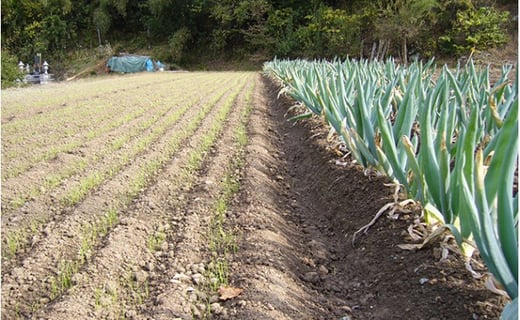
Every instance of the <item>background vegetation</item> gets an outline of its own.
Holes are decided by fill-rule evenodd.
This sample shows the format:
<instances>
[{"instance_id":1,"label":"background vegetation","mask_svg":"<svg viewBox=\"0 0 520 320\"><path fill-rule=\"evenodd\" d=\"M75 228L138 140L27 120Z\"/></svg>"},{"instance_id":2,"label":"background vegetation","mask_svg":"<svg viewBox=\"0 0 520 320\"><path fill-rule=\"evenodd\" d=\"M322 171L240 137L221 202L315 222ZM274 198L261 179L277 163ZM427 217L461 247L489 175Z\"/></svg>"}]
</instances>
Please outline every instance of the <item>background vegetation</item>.
<instances>
[{"instance_id":1,"label":"background vegetation","mask_svg":"<svg viewBox=\"0 0 520 320\"><path fill-rule=\"evenodd\" d=\"M384 58L390 54L404 62L412 56L428 57L446 55L455 56L468 55L471 48L482 49L503 45L517 28L517 0L312 0L308 1L288 0L130 0L6 0L1 2L2 34L2 57L30 62L35 53L40 52L49 60L53 60L54 72L64 69L61 63L80 60L89 51L98 50L98 56L126 51L151 54L163 62L204 67L212 60L262 62L276 56L280 58L322 58L345 57Z\"/></svg>"}]
</instances>

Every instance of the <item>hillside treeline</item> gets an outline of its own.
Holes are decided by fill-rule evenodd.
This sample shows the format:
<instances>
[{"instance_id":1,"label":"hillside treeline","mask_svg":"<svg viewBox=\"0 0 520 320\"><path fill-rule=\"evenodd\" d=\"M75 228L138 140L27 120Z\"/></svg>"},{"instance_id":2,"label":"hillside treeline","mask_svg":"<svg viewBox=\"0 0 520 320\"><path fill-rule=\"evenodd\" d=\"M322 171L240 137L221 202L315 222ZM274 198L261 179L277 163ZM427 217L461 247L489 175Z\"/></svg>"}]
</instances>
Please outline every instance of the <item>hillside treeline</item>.
<instances>
[{"instance_id":1,"label":"hillside treeline","mask_svg":"<svg viewBox=\"0 0 520 320\"><path fill-rule=\"evenodd\" d=\"M508 34L516 30L517 0L511 0L313 0L307 1L287 0L130 0L5 0L1 2L2 54L27 61L37 52L57 58L85 48L94 48L123 41L133 44L134 48L152 49L158 45L163 49L154 53L163 61L181 63L195 56L222 57L257 57L263 59L275 56L317 58L347 57L382 58L390 55L404 60L414 56L426 57L447 55L452 56L468 55L471 48L484 49L501 45L508 41Z\"/></svg>"}]
</instances>

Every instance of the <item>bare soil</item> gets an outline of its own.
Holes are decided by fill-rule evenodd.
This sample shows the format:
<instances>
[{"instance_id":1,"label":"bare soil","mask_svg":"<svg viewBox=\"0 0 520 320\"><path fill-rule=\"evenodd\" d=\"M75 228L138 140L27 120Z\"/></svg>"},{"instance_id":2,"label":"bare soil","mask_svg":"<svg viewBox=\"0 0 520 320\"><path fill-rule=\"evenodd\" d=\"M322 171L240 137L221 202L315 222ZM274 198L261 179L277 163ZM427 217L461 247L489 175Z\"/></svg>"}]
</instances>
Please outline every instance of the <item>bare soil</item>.
<instances>
[{"instance_id":1,"label":"bare soil","mask_svg":"<svg viewBox=\"0 0 520 320\"><path fill-rule=\"evenodd\" d=\"M466 269L460 255L452 251L444 258L441 244L445 236L416 251L401 250L399 244L412 243L406 228L419 222L420 210L414 205L392 219L384 216L365 234L352 243L352 234L371 220L378 210L394 199L394 189L385 178L364 171L350 160L341 159L335 144L328 141L325 125L317 120L293 124L286 121L288 108L294 103L282 97L277 98L278 88L260 74L219 74L211 86L202 79L197 91L219 84L230 87L222 95L193 93L194 106L124 167L71 208L59 201L60 195L91 171L110 167L117 155L102 150L126 129L138 124L141 116L123 126L107 131L106 138L86 139L82 134L86 129L78 128L81 146L52 160L39 162L15 177L3 178L2 212L2 246L7 244L9 235L17 231L21 222L29 224L36 218L41 221L28 243L13 257L2 257L2 318L7 319L327 319L497 319L505 301L487 290L483 279L474 279ZM60 168L51 161L63 161L62 168L72 156L88 159L88 167L69 176L54 190L29 197L20 208L10 203L24 189L24 180L37 186L44 177ZM85 225L95 225L113 207L118 209L118 220L94 240L85 260L78 262L67 287L54 289L52 281L64 273L63 262L74 260L85 236ZM213 99L214 103L201 121L199 128L180 140L177 151L146 179L146 184L130 199L126 196L134 178L152 159L168 152L174 136L188 126L197 113ZM224 182L230 173L239 183L239 188L228 203L222 231L230 236L231 250L218 251L213 248L212 228ZM243 289L239 295L225 300L212 289L217 262L222 262L228 287ZM252 110L247 119L248 144L244 146L237 143L236 130L248 108ZM2 113L2 124L38 116L36 111ZM207 148L202 149L212 127L221 114L225 118ZM155 87L171 80L181 84L187 73L151 82ZM63 107L64 100L39 107L47 113ZM111 88L107 85L106 91L100 86L97 100L110 99ZM477 256L472 265L477 272L486 273ZM203 150L200 163L194 164L191 157L199 150ZM156 123L161 123L172 110L166 108ZM83 104L88 97L81 96L76 99ZM99 159L90 157L94 153L104 154ZM229 112L223 111L228 103L233 103ZM155 105L149 113L163 109Z\"/></svg>"}]
</instances>

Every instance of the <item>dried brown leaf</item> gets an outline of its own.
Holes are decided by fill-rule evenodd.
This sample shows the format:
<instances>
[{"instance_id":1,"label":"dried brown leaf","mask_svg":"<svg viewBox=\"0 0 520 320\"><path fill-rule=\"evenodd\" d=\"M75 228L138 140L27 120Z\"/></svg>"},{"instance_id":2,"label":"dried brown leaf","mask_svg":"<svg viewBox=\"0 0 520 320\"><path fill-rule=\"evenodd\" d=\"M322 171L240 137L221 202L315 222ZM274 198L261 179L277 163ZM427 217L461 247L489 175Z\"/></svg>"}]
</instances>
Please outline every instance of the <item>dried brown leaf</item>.
<instances>
[{"instance_id":1,"label":"dried brown leaf","mask_svg":"<svg viewBox=\"0 0 520 320\"><path fill-rule=\"evenodd\" d=\"M397 245L400 249L405 250L418 250L422 249L423 245L422 243L420 244L399 244Z\"/></svg>"},{"instance_id":2,"label":"dried brown leaf","mask_svg":"<svg viewBox=\"0 0 520 320\"><path fill-rule=\"evenodd\" d=\"M241 294L243 291L243 289L234 287L227 286L223 286L218 289L219 299L223 301L234 298Z\"/></svg>"}]
</instances>

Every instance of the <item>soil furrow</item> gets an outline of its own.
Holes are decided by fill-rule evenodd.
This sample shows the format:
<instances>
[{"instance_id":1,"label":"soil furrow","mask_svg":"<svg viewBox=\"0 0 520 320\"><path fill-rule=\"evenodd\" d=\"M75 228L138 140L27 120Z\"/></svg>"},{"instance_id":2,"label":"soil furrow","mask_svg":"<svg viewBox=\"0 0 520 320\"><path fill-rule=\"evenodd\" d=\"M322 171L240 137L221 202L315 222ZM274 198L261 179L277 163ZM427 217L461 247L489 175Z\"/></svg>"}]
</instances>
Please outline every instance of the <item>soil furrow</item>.
<instances>
[{"instance_id":1,"label":"soil furrow","mask_svg":"<svg viewBox=\"0 0 520 320\"><path fill-rule=\"evenodd\" d=\"M163 102L163 107L159 110L152 109L147 111L148 116L140 117L139 122L133 121L124 124L115 129L110 135L103 136L102 140L97 140L83 146L78 150L77 155L62 154L54 161L48 162L34 170L27 172L32 176L24 180L25 174L17 179L11 179L5 182L5 187L2 194L3 223L9 220L4 218L17 213L9 209L9 202L15 202L10 206L15 208L20 206L20 202L30 197L35 199L41 193L47 193L59 185L59 183L65 179L72 179L75 171L85 171L86 166L91 168L101 161L113 158L114 154L121 151L119 149L131 145L143 137L147 129L158 124L158 122L167 118L167 113L173 113L180 108L179 104L189 105L194 103L196 98L191 97L191 101L185 101L189 96L184 96L180 95L175 97L177 104L173 106ZM19 209L25 212L32 212L39 211L32 208L27 204ZM217 88L214 84L214 88L207 86L209 94ZM49 177L49 172L58 173L53 176ZM114 147L114 139L117 139L117 147ZM138 132L129 135L132 130ZM200 84L202 85L209 85L210 82ZM109 152L114 153L107 158ZM27 180L35 182L27 184ZM58 167L62 170L52 169ZM22 181L25 183L17 183L17 181ZM65 172L60 176L59 172ZM23 189L27 190L24 195ZM53 185L48 185L49 181ZM126 140L120 140L126 137ZM67 162L72 163L69 166ZM35 188L36 185L41 188Z\"/></svg>"},{"instance_id":2,"label":"soil furrow","mask_svg":"<svg viewBox=\"0 0 520 320\"><path fill-rule=\"evenodd\" d=\"M136 319L196 319L209 316L211 312L210 304L217 302L216 292L211 290L211 281L216 286L220 280L213 273L218 257L217 249L211 247L216 241L210 234L210 226L218 209L223 191L224 179L230 174L227 170L233 170L232 162L237 160L238 155L236 131L246 111L250 106L251 91L259 80L256 74L253 81L242 91L232 115L228 119L226 129L221 135L205 161L203 168L193 185L185 202L181 203L176 211L183 213L184 218L175 217L172 221L175 225L177 231L166 238L169 252L165 252L156 258L156 264L166 265L166 272L150 272L149 281L150 296L140 309Z\"/></svg>"},{"instance_id":3,"label":"soil furrow","mask_svg":"<svg viewBox=\"0 0 520 320\"><path fill-rule=\"evenodd\" d=\"M266 99L266 88L261 82L255 95L254 109L251 117L249 133L250 143L247 147L246 167L243 187L237 203L244 204L231 208L234 215L230 215L230 219L242 231L239 237L237 254L231 261L232 285L246 289L239 301L231 301L224 304L227 315L234 319L293 319L296 312L304 319L315 319L321 310L312 292L302 285L297 275L289 272L298 259L303 242L302 235L295 224L290 224L286 221L288 212L285 206L293 204L294 199L290 199L288 183L285 179L288 165L283 161L284 153L278 146L283 136L276 128L277 116L271 109L271 102ZM287 313L288 309L293 315Z\"/></svg>"},{"instance_id":4,"label":"soil furrow","mask_svg":"<svg viewBox=\"0 0 520 320\"><path fill-rule=\"evenodd\" d=\"M61 153L71 153L87 142L103 135L115 127L119 126L121 122L125 122L133 110L138 106L142 106L141 110L136 110L137 116L143 113L149 105L153 105L155 101L164 102L168 96L175 96L176 92L186 92L188 88L193 87L194 82L186 81L182 82L184 87L167 90L161 86L157 88L158 92L153 94L133 96L128 94L118 97L97 98L92 101L85 101L85 105L75 105L71 108L75 111L74 117L68 114L57 117L46 116L46 121L34 119L29 123L41 124L42 128L32 125L30 129L31 134L27 134L27 130L20 129L26 132L25 136L15 132L9 132L6 127L1 129L4 137L2 148L11 150L2 158L2 176L5 183L8 177L15 177L42 161L51 160ZM113 103L109 101L118 101L118 103ZM49 150L49 145L53 146Z\"/></svg>"},{"instance_id":5,"label":"soil furrow","mask_svg":"<svg viewBox=\"0 0 520 320\"><path fill-rule=\"evenodd\" d=\"M13 268L9 275L3 275L3 296L17 299L24 298L17 301L24 312L28 312L28 307L42 304L49 299L50 292L53 291L53 274L59 274L60 267L55 265L57 261L70 261L81 246L81 231L87 223L94 224L95 217L91 216L95 213L98 217L109 208L115 207L121 212L128 200L128 196L134 192L136 196L147 184L137 185L137 190L131 190L135 185L136 181L128 178L139 176L141 168L155 158L160 157L171 144L171 139L177 135L177 131L173 129L161 138L163 142L153 151L134 161L128 169L118 175L97 192L85 200L72 212L68 213L66 219L48 227L52 231L30 252L35 254L25 257L21 266ZM204 119L200 129L195 132L204 132L207 125L216 114L216 108L211 108L214 110ZM11 299L3 299L4 303L13 307ZM225 95L218 105L222 105L229 95ZM52 251L57 247L61 247L60 252ZM151 177L141 177L150 181ZM29 295L28 286L33 292ZM182 144L181 139L175 144ZM156 172L149 172L152 176ZM194 138L190 138L190 144Z\"/></svg>"},{"instance_id":6,"label":"soil furrow","mask_svg":"<svg viewBox=\"0 0 520 320\"><path fill-rule=\"evenodd\" d=\"M190 144L181 149L157 178L155 183L145 190L126 211L122 223L111 231L103 247L97 250L87 268L77 275L78 284L58 301L36 315L37 318L54 319L66 319L91 317L96 318L104 318L135 317L138 310L149 297L154 297L158 286L165 287L174 276L172 267L165 258L178 258L181 251L176 244L162 241L173 238L182 238L197 239L195 243L182 242L181 247L195 256L203 244L199 237L208 221L206 216L195 213L189 213L183 204L190 200L186 197L191 195L190 187L197 174L196 168L191 168L190 159L204 144L209 132L205 130L200 130L197 134L191 137ZM231 131L237 119L243 97L238 97L228 101L228 109L222 116L229 114L229 119L222 118L227 125L221 123L216 127L217 132L226 127L226 132ZM183 312L190 312L190 304L183 291L179 291L173 298L179 303L175 306L184 306ZM212 127L216 117L207 117L204 127ZM214 159L214 151L204 157L213 163ZM186 170L193 172L190 176L182 173ZM161 280L157 281L155 274L161 274ZM221 141L218 135L211 139ZM151 245L154 237L160 239ZM76 314L71 314L69 310L75 310ZM244 92L240 85L237 90ZM209 148L213 142L204 148ZM219 171L220 164L215 170ZM233 105L237 107L229 109Z\"/></svg>"},{"instance_id":7,"label":"soil furrow","mask_svg":"<svg viewBox=\"0 0 520 320\"><path fill-rule=\"evenodd\" d=\"M45 87L35 86L28 88L10 90L8 94L4 94L2 98L4 106L8 106L2 113L2 124L11 123L16 120L20 120L28 118L32 119L35 115L52 112L58 112L61 108L65 108L71 103L75 103L92 100L93 96L107 98L117 92L126 92L131 95L136 89L146 93L150 88L155 94L157 87L163 86L165 82L177 83L181 83L190 78L205 78L204 73L165 73L159 76L159 80L157 74L144 75L128 75L124 78L117 81L110 77L103 79L87 79L68 84L64 86L57 84L51 84ZM138 78L138 82L133 80Z\"/></svg>"},{"instance_id":8,"label":"soil furrow","mask_svg":"<svg viewBox=\"0 0 520 320\"><path fill-rule=\"evenodd\" d=\"M61 213L61 217L68 217L65 215L69 210L66 203L58 201L64 196L60 195L67 191L70 194L71 187L78 184L71 180L70 182L62 185L53 192L47 197L34 202L28 206L21 209L25 214L16 216L17 219L9 224L4 225L4 236L5 234L8 240L10 234L9 229L12 228L16 229L19 225L30 225L31 230L35 228L33 221L37 222L36 229L42 229L47 233L49 232L44 230L48 227L43 224L49 220L48 216L53 215L53 223L58 223L60 220L60 216L55 214L56 212ZM121 156L119 157L113 155L107 159L109 165L106 170L112 174L107 174L107 179L114 175L132 162L134 158L146 150L137 149L138 153L135 153L131 143L118 153ZM184 123L189 122L193 119L198 111L198 109L186 104L183 108L186 110L179 109L174 112L182 111L182 118L175 122L177 125L173 128L168 129L166 125L161 132L155 132L154 139L165 139L159 135L167 129L172 133L178 131L184 126ZM207 109L212 106L214 101L212 102L208 100L207 102L202 101L199 103L199 107L205 103L205 108ZM116 162L115 163L115 170L114 165L110 166L110 162L115 160L120 161L120 158L124 160L123 166ZM220 92L215 95L212 99L216 101L223 94ZM22 220L26 215L28 219L24 224ZM130 150L131 154L125 154L125 150ZM92 174L85 177L88 178L92 176L96 177L97 176ZM99 178L103 172L98 170ZM153 149L153 143L148 146ZM14 236L18 237L15 230ZM51 209L50 212L44 208ZM4 221L9 221L9 219L4 219ZM153 129L149 132L152 132L156 129ZM30 237L35 235L29 234ZM186 115L183 111L187 111ZM149 140L149 142L153 142L153 140ZM201 115L206 112L205 110ZM164 117L161 121L165 119Z\"/></svg>"}]
</instances>

